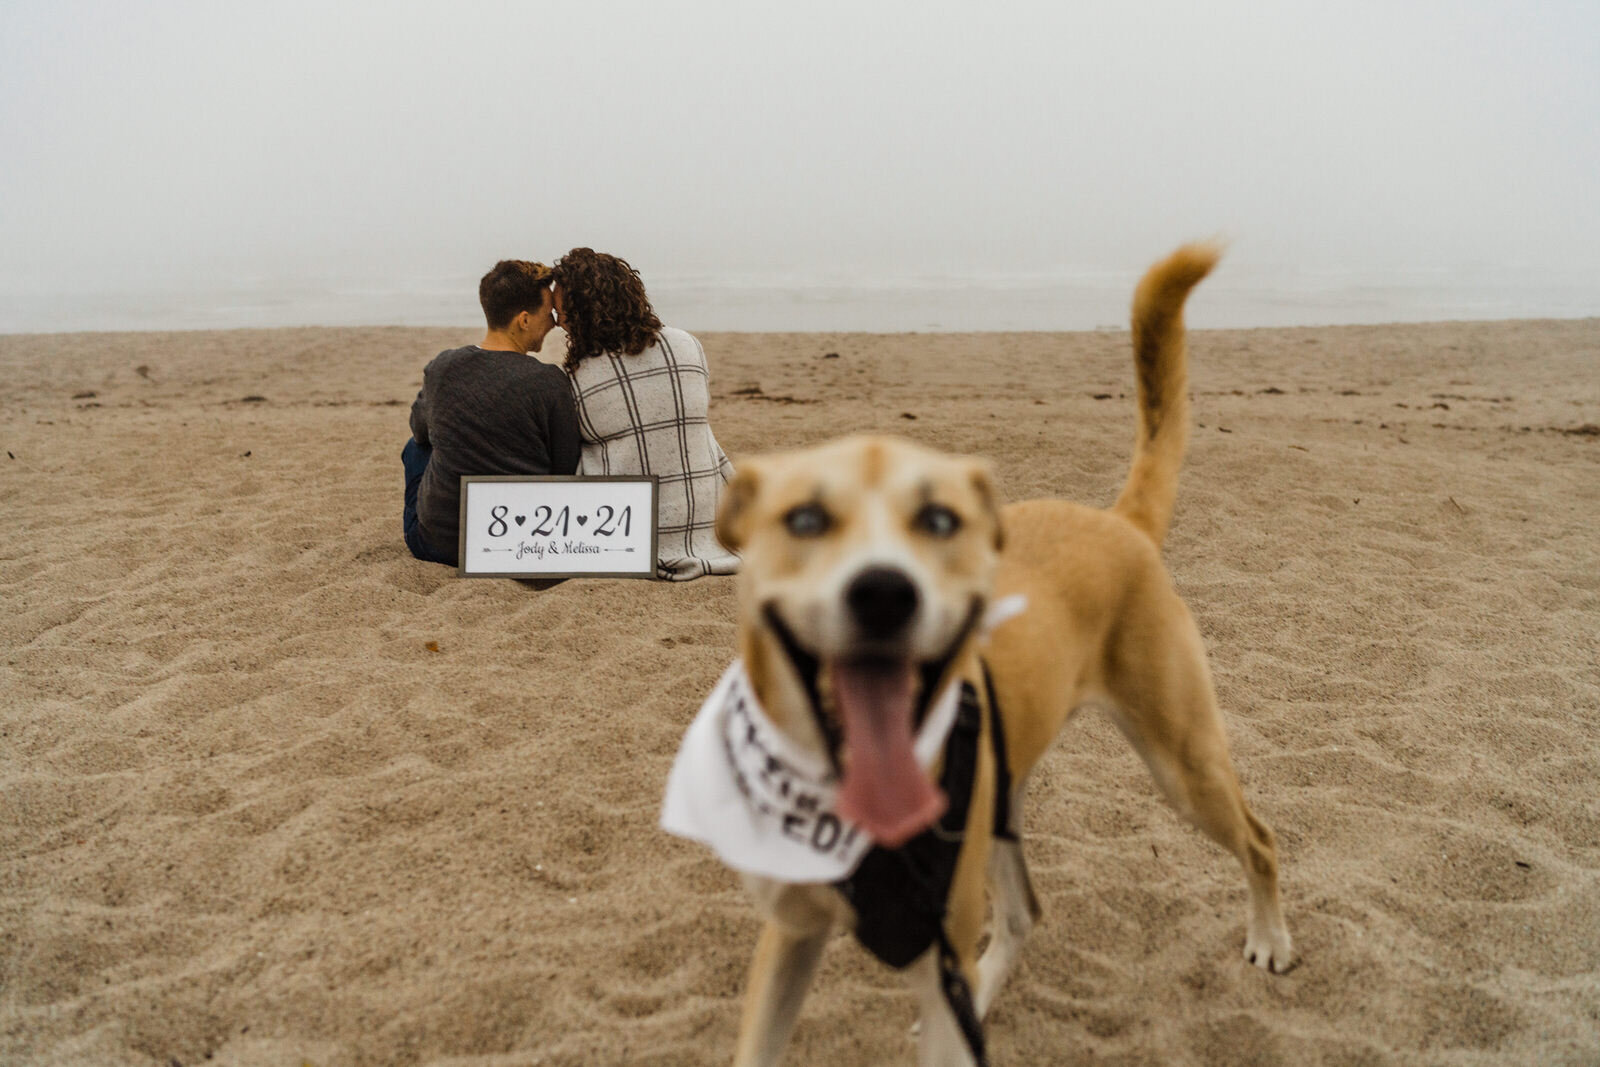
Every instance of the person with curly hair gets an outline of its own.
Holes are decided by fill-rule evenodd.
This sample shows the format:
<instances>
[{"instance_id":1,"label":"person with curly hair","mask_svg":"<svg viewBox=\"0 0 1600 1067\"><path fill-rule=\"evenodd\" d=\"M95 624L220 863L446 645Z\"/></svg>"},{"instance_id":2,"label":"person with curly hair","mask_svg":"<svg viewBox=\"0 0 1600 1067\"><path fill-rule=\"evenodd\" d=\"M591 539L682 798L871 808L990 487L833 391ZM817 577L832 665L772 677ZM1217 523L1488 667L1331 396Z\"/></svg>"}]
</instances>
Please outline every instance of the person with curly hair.
<instances>
[{"instance_id":1,"label":"person with curly hair","mask_svg":"<svg viewBox=\"0 0 1600 1067\"><path fill-rule=\"evenodd\" d=\"M403 529L406 544L417 559L456 565L459 533L459 488L461 475L570 475L576 470L581 446L571 389L561 369L527 356L539 350L555 322L551 267L527 261L502 260L480 280L479 295L488 328L481 344L441 351L424 369L423 383L409 415L412 438L401 453L406 475Z\"/></svg>"},{"instance_id":2,"label":"person with curly hair","mask_svg":"<svg viewBox=\"0 0 1600 1067\"><path fill-rule=\"evenodd\" d=\"M680 581L737 571L738 558L718 544L713 528L718 499L734 468L714 437L709 422L709 375L704 349L692 334L662 324L653 311L639 274L623 259L584 248L574 248L554 264L556 314L569 339L565 363L577 409L582 446L582 475L654 475L658 481L658 577Z\"/></svg>"}]
</instances>

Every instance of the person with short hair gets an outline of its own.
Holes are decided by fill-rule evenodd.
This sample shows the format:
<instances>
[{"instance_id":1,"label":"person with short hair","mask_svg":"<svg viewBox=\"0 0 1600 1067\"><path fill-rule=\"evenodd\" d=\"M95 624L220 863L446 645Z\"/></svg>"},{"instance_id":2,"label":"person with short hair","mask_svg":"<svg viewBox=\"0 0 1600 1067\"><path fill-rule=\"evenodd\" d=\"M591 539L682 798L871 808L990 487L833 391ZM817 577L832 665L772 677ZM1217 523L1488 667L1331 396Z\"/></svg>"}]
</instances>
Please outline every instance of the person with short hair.
<instances>
[{"instance_id":1,"label":"person with short hair","mask_svg":"<svg viewBox=\"0 0 1600 1067\"><path fill-rule=\"evenodd\" d=\"M423 383L410 413L411 438L401 453L405 470L404 539L415 558L454 566L457 562L460 478L464 475L572 475L577 469L581 448L576 411L569 383L559 367L528 357L528 352L538 352L555 321L551 269L540 263L502 259L480 281L479 298L488 326L482 343L440 352L424 369Z\"/></svg>"},{"instance_id":2,"label":"person with short hair","mask_svg":"<svg viewBox=\"0 0 1600 1067\"><path fill-rule=\"evenodd\" d=\"M640 276L625 260L584 248L574 248L554 264L556 311L569 340L565 364L576 403L582 446L582 475L655 475L658 481L658 577L679 581L737 571L738 557L717 543L714 524L719 495L734 469L709 427L709 375L704 349L692 334L662 324L650 304Z\"/></svg>"}]
</instances>

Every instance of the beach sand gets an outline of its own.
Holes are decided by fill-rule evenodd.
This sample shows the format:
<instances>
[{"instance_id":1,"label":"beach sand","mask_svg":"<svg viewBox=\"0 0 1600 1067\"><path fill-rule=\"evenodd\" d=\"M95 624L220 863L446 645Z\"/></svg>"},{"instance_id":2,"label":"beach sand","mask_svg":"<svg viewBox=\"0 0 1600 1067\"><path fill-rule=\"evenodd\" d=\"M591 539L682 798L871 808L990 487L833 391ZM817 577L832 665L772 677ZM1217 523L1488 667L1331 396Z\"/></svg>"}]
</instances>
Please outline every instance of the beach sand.
<instances>
[{"instance_id":1,"label":"beach sand","mask_svg":"<svg viewBox=\"0 0 1600 1067\"><path fill-rule=\"evenodd\" d=\"M727 1061L757 922L734 878L704 850L656 829L663 780L685 726L733 652L733 582L571 581L544 591L413 561L400 542L401 446L424 362L471 331L379 328L0 337L0 648L0 1062L80 1065L695 1064ZM1238 767L1254 810L1276 828L1298 967L1274 978L1242 962L1246 885L1236 864L1161 804L1142 765L1104 719L1081 715L1037 771L1025 815L1025 845L1045 912L987 1026L993 1063L1595 1064L1600 1046L1600 320L1201 332L1190 337L1194 431L1166 556L1205 636ZM1008 499L1051 494L1107 505L1124 477L1135 415L1127 333L1075 334L707 334L717 435L733 458L873 430L992 458ZM793 1064L912 1063L913 1004L900 979L841 936L829 947L790 1049Z\"/></svg>"}]
</instances>

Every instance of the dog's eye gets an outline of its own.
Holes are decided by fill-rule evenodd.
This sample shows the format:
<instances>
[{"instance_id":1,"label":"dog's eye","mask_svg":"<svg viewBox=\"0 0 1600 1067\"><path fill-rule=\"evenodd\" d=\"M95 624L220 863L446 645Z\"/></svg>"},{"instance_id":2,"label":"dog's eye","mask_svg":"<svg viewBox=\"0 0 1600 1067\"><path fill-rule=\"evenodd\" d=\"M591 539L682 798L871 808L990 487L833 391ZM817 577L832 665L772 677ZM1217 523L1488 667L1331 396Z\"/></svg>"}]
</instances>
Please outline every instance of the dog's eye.
<instances>
[{"instance_id":1,"label":"dog's eye","mask_svg":"<svg viewBox=\"0 0 1600 1067\"><path fill-rule=\"evenodd\" d=\"M943 505L930 504L925 506L917 513L914 522L916 528L932 536L939 538L947 538L953 536L960 528L962 521L956 513Z\"/></svg>"},{"instance_id":2,"label":"dog's eye","mask_svg":"<svg viewBox=\"0 0 1600 1067\"><path fill-rule=\"evenodd\" d=\"M832 519L824 508L817 504L807 504L794 507L786 513L783 520L786 528L791 535L798 538L808 538L820 536L832 526Z\"/></svg>"}]
</instances>

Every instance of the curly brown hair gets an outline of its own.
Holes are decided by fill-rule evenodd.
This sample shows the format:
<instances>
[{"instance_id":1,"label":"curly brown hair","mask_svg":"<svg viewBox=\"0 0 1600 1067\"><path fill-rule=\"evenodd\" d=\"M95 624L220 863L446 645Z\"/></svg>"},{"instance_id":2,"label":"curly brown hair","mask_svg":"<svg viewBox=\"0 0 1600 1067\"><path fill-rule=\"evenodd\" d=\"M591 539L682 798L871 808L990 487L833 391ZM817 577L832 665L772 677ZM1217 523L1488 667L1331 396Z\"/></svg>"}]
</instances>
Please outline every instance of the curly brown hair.
<instances>
[{"instance_id":1,"label":"curly brown hair","mask_svg":"<svg viewBox=\"0 0 1600 1067\"><path fill-rule=\"evenodd\" d=\"M522 310L537 313L543 304L545 290L550 286L552 269L540 263L517 260L501 260L480 280L479 291L480 304L490 329L504 329Z\"/></svg>"},{"instance_id":2,"label":"curly brown hair","mask_svg":"<svg viewBox=\"0 0 1600 1067\"><path fill-rule=\"evenodd\" d=\"M562 294L561 325L569 336L564 368L571 373L583 360L608 353L637 355L656 341L662 324L652 309L639 274L624 260L586 247L572 249L554 264L554 279Z\"/></svg>"}]
</instances>

